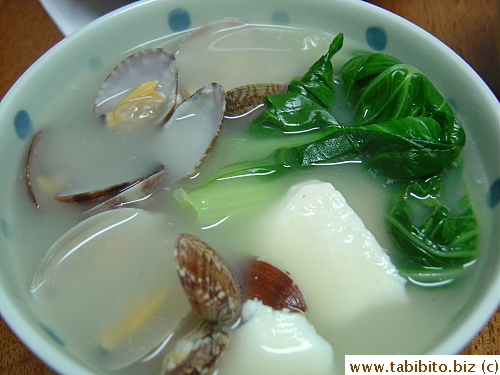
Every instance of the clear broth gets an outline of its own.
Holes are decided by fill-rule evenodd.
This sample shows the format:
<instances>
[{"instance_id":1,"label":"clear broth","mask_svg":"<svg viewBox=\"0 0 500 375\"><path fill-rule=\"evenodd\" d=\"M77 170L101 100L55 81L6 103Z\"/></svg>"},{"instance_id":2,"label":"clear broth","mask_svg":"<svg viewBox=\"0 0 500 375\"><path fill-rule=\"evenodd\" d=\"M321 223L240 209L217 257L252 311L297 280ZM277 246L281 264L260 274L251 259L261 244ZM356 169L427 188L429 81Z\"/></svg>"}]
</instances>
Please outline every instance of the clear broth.
<instances>
[{"instance_id":1,"label":"clear broth","mask_svg":"<svg viewBox=\"0 0 500 375\"><path fill-rule=\"evenodd\" d=\"M147 172L157 161L147 146L154 140L155 131L115 132L106 129L93 117L92 108L95 95L100 85L117 60L131 54L132 50L104 62L100 74L91 73L79 79L61 94L60 100L47 110L42 127L47 130L37 146L40 172L54 178L47 188L49 192L56 192L61 188L73 185L80 190L91 190L134 178ZM407 283L407 289L412 303L404 306L377 307L348 324L328 332L319 325L315 329L333 345L338 372L342 374L344 354L424 354L444 338L472 296L482 265L481 257L465 278L444 288L423 288ZM43 209L36 211L26 193L22 178L19 178L12 194L10 213L19 230L11 254L21 281L28 295L32 278L44 254L58 238L82 220L82 207L42 198ZM294 173L275 181L277 195L285 192L292 184L312 178L330 182L341 192L382 246L390 251L391 245L384 226L384 215L391 186L390 182L378 180L365 172L360 164L348 164L323 167ZM197 223L192 212L181 209L172 194L176 186L160 192L151 210L169 213L167 225L171 234L188 232L200 237L218 251L238 276L246 256L259 254L255 239L258 234L254 230L259 219L260 212L239 215L213 226L203 226ZM226 125L213 151L202 167L201 173L246 158L257 159L266 154L265 147L258 147L262 155L257 155L251 140L241 127ZM465 166L465 182L471 194L480 224L488 222L488 212L480 198L485 192L482 166L475 145L470 140L464 150ZM78 345L66 345L80 358L100 371L115 372L103 369L108 365L99 352L85 343L85 327L78 323L78 312L66 315L67 325L74 325L71 342L82 342ZM324 46L332 37L316 31L260 26L262 35L278 44L284 37L289 42L299 35L304 38L308 35ZM54 314L49 307L33 304L43 323L66 341L67 332L57 332L58 320L65 318ZM146 373L158 367L161 360L159 355L141 364L115 371L120 374ZM352 43L345 46L341 54L332 60L337 68L362 46ZM135 50L157 45L172 50L181 36L177 35L139 46ZM311 46L307 60L311 63L324 52L324 48ZM189 186L198 183L197 178L178 181L177 186ZM481 225L482 238L488 238L485 225ZM273 149L273 142L269 140L269 150Z\"/></svg>"}]
</instances>

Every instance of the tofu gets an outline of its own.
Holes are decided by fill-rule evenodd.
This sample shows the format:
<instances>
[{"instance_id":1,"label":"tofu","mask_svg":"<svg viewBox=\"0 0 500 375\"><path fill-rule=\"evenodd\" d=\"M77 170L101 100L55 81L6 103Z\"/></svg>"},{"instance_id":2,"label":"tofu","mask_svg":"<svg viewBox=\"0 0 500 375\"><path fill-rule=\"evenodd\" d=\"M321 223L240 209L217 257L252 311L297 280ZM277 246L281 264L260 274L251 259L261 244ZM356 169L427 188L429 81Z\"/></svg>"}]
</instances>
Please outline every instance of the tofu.
<instances>
[{"instance_id":1,"label":"tofu","mask_svg":"<svg viewBox=\"0 0 500 375\"><path fill-rule=\"evenodd\" d=\"M326 375L332 375L334 371L333 366L333 350L330 344L320 336L304 314L290 312L286 310L274 310L270 307L257 300L247 300L242 307L242 324L233 331L229 347L219 365L219 375L230 375L234 374L243 375L291 375L295 374Z\"/></svg>"},{"instance_id":2,"label":"tofu","mask_svg":"<svg viewBox=\"0 0 500 375\"><path fill-rule=\"evenodd\" d=\"M360 315L379 305L396 304L404 304L409 301L405 287L405 279L399 275L386 252L379 244L371 232L367 230L361 219L347 203L342 194L329 183L316 180L311 180L291 187L286 196L271 209L269 214L262 222L260 248L259 256L269 259L288 270L303 290L309 308L308 318L320 332L326 335L323 331L353 321Z\"/></svg>"}]
</instances>

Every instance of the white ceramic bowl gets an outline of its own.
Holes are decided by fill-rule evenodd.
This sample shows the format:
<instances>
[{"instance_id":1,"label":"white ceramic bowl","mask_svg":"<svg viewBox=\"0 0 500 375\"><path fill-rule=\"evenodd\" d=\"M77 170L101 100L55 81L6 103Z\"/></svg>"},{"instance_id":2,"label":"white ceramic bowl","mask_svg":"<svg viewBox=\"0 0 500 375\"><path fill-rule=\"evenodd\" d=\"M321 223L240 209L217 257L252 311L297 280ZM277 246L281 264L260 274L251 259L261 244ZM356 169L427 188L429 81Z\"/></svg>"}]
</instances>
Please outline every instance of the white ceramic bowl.
<instances>
[{"instance_id":1,"label":"white ceramic bowl","mask_svg":"<svg viewBox=\"0 0 500 375\"><path fill-rule=\"evenodd\" d=\"M458 116L465 126L469 142L480 144L479 153L486 174L485 191L480 193L476 204L490 216L491 237L482 240L482 275L468 304L456 317L454 328L429 351L433 354L455 354L474 337L495 310L500 300L499 273L500 266L498 229L500 225L499 193L500 189L500 145L499 103L480 77L459 57L442 43L418 27L395 15L367 3L349 0L259 0L245 1L223 0L152 0L133 4L100 18L62 41L43 56L19 79L0 104L0 173L2 180L0 187L0 306L3 317L18 336L36 355L61 374L76 375L95 374L77 359L71 356L40 324L28 301L29 279L18 272L20 264L13 264L12 253L16 236L21 233L10 220L6 207L13 186L10 182L17 178L27 141L40 125L36 119L55 101L61 90L76 78L99 68L100 58L115 55L146 42L173 32L202 25L227 17L236 17L252 23L275 24L318 28L333 34L343 31L348 39L364 43L367 50L383 51L417 67L426 74L453 106Z\"/></svg>"}]
</instances>

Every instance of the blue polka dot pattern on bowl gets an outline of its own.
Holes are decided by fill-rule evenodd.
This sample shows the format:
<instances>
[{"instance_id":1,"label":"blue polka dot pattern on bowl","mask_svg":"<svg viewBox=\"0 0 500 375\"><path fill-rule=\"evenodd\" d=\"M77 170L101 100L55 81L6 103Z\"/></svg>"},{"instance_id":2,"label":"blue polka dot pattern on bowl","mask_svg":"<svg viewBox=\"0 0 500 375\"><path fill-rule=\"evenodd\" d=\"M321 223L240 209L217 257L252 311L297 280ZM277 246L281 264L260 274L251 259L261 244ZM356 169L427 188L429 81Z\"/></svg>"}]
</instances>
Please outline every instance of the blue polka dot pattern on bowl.
<instances>
[{"instance_id":1,"label":"blue polka dot pattern on bowl","mask_svg":"<svg viewBox=\"0 0 500 375\"><path fill-rule=\"evenodd\" d=\"M288 25L290 22L290 18L289 13L283 10L277 10L271 14L271 21L273 24L280 25Z\"/></svg>"},{"instance_id":2,"label":"blue polka dot pattern on bowl","mask_svg":"<svg viewBox=\"0 0 500 375\"><path fill-rule=\"evenodd\" d=\"M89 68L93 71L98 71L102 68L103 64L101 58L97 57L94 57L89 60Z\"/></svg>"},{"instance_id":3,"label":"blue polka dot pattern on bowl","mask_svg":"<svg viewBox=\"0 0 500 375\"><path fill-rule=\"evenodd\" d=\"M365 33L367 44L375 51L379 52L384 50L387 44L387 35L385 29L379 26L374 26L367 28Z\"/></svg>"},{"instance_id":4,"label":"blue polka dot pattern on bowl","mask_svg":"<svg viewBox=\"0 0 500 375\"><path fill-rule=\"evenodd\" d=\"M48 327L44 324L40 322L39 323L40 325L48 335L56 341L59 345L64 346L65 346L65 342Z\"/></svg>"},{"instance_id":5,"label":"blue polka dot pattern on bowl","mask_svg":"<svg viewBox=\"0 0 500 375\"><path fill-rule=\"evenodd\" d=\"M10 238L12 234L12 231L9 222L4 219L0 219L0 229L3 234L6 238Z\"/></svg>"},{"instance_id":6,"label":"blue polka dot pattern on bowl","mask_svg":"<svg viewBox=\"0 0 500 375\"><path fill-rule=\"evenodd\" d=\"M25 110L19 110L14 118L14 125L16 133L20 139L24 139L31 133L33 126L29 113Z\"/></svg>"},{"instance_id":7,"label":"blue polka dot pattern on bowl","mask_svg":"<svg viewBox=\"0 0 500 375\"><path fill-rule=\"evenodd\" d=\"M457 111L458 110L458 106L455 100L451 98L447 98L449 99L446 99L447 103L449 104L453 111Z\"/></svg>"},{"instance_id":8,"label":"blue polka dot pattern on bowl","mask_svg":"<svg viewBox=\"0 0 500 375\"><path fill-rule=\"evenodd\" d=\"M500 203L500 178L497 178L492 184L487 194L487 203L490 208L493 208Z\"/></svg>"},{"instance_id":9,"label":"blue polka dot pattern on bowl","mask_svg":"<svg viewBox=\"0 0 500 375\"><path fill-rule=\"evenodd\" d=\"M183 31L187 29L191 26L191 21L189 12L181 8L177 8L173 10L168 14L168 23L171 30L176 32Z\"/></svg>"}]
</instances>

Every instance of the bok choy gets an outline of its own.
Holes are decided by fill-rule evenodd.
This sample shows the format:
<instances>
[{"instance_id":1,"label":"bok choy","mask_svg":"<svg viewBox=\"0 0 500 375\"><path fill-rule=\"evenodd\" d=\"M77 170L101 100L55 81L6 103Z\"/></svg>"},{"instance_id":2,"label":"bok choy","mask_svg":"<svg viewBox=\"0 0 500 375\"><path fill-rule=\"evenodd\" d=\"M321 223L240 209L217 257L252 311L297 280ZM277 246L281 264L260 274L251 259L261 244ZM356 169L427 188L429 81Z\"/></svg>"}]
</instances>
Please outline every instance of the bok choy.
<instances>
[{"instance_id":1,"label":"bok choy","mask_svg":"<svg viewBox=\"0 0 500 375\"><path fill-rule=\"evenodd\" d=\"M299 146L278 148L264 160L246 161L221 168L210 182L190 192L184 191L178 192L177 197L195 208L200 218L208 217L212 208L216 208L219 214L230 215L236 206L240 211L246 202L251 206L263 197L272 195L263 188L266 179L275 178L291 170L298 170L343 162L363 162L372 174L393 180L401 188L392 200L386 216L388 228L396 249L394 257L401 273L416 282L433 283L450 281L477 257L477 223L467 195L460 200L456 207L449 208L442 201L442 177L447 167L457 159L465 143L465 133L447 102L425 75L415 68L387 54L374 53L355 56L344 64L340 70L341 98L334 98L336 93L331 59L342 47L343 35L339 34L333 41L327 53L316 62L303 77L292 80L286 93L267 96L267 110L256 118L250 126L250 133L256 137L294 137L297 133L312 132L318 137ZM332 112L335 100L344 101L351 118L349 122L339 124ZM430 213L418 225L413 221L412 208L417 205L425 206ZM213 207L208 204L211 194L239 199L237 205L230 199ZM254 178L260 191L249 198L248 177ZM410 196L419 198L410 204Z\"/></svg>"}]
</instances>

